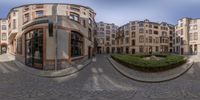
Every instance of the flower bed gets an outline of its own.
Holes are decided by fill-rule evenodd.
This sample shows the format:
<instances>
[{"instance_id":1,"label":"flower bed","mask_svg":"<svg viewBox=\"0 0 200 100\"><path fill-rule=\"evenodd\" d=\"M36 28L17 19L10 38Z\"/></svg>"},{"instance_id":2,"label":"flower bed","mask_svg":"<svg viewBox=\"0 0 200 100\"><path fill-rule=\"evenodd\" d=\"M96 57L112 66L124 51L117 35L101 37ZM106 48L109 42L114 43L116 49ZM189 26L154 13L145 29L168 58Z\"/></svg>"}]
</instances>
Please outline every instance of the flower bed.
<instances>
[{"instance_id":1,"label":"flower bed","mask_svg":"<svg viewBox=\"0 0 200 100\"><path fill-rule=\"evenodd\" d=\"M185 63L186 63L187 59L186 59L182 56L178 55L174 55L158 54L154 54L154 56L161 57L163 57L163 59L159 60L146 60L142 58L147 57L153 56L151 55L145 55L141 54L133 55L117 54L114 54L110 56L112 57L112 58L118 62L132 69L141 70L139 71L153 72L162 71L174 68L179 66Z\"/></svg>"}]
</instances>

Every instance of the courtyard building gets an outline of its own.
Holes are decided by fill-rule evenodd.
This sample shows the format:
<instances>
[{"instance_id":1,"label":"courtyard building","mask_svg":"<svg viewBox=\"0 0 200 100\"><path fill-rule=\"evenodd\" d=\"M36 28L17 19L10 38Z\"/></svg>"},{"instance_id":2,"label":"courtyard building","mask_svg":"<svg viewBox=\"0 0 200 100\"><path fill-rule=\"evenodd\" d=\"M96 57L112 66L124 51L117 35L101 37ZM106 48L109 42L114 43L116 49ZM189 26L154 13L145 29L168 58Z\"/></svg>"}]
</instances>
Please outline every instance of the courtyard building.
<instances>
[{"instance_id":1,"label":"courtyard building","mask_svg":"<svg viewBox=\"0 0 200 100\"><path fill-rule=\"evenodd\" d=\"M200 19L185 18L181 18L183 19L178 20L178 22L176 26L176 34L174 34L173 42L174 46L173 48L176 53L179 54L200 54L200 34L199 36L200 32Z\"/></svg>"},{"instance_id":2,"label":"courtyard building","mask_svg":"<svg viewBox=\"0 0 200 100\"><path fill-rule=\"evenodd\" d=\"M8 37L7 39L8 35L8 21L5 19L0 19L0 54L7 53L8 45Z\"/></svg>"},{"instance_id":3,"label":"courtyard building","mask_svg":"<svg viewBox=\"0 0 200 100\"><path fill-rule=\"evenodd\" d=\"M172 53L173 51L173 46L172 41L173 37L172 37L175 32L175 29L173 25L163 22L162 23L150 22L149 20L146 20L142 21L131 21L128 23L118 28L116 35L116 45L117 53L135 54L136 53Z\"/></svg>"},{"instance_id":4,"label":"courtyard building","mask_svg":"<svg viewBox=\"0 0 200 100\"><path fill-rule=\"evenodd\" d=\"M116 42L115 37L116 39L116 34L118 26L116 26L116 25L112 23L113 24L109 23L100 22L98 23L97 24L97 34L96 36L98 45L97 48L97 53L101 54L102 53L115 53L116 51Z\"/></svg>"},{"instance_id":5,"label":"courtyard building","mask_svg":"<svg viewBox=\"0 0 200 100\"><path fill-rule=\"evenodd\" d=\"M31 67L46 70L57 70L66 68L70 63L75 62L79 62L85 60L89 58L93 55L94 47L94 35L96 31L96 27L95 18L96 13L89 7L78 5L73 4L51 3L46 3L42 4L32 4L24 5L11 9L7 16L6 24L7 22L8 38L8 53L15 55L16 59L21 62Z\"/></svg>"}]
</instances>

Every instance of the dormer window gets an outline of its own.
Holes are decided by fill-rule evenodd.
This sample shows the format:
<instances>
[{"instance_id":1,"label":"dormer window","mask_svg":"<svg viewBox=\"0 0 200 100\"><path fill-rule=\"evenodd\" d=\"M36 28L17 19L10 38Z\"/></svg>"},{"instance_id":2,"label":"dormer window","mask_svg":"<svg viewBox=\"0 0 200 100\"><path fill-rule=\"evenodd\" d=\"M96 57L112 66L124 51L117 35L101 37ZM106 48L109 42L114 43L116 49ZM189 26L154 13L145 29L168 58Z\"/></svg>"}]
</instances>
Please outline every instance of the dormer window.
<instances>
[{"instance_id":1,"label":"dormer window","mask_svg":"<svg viewBox=\"0 0 200 100\"><path fill-rule=\"evenodd\" d=\"M28 11L29 10L29 6L25 6L24 8L24 12Z\"/></svg>"},{"instance_id":2,"label":"dormer window","mask_svg":"<svg viewBox=\"0 0 200 100\"><path fill-rule=\"evenodd\" d=\"M80 9L79 8L71 7L69 8L74 11L80 12Z\"/></svg>"}]
</instances>

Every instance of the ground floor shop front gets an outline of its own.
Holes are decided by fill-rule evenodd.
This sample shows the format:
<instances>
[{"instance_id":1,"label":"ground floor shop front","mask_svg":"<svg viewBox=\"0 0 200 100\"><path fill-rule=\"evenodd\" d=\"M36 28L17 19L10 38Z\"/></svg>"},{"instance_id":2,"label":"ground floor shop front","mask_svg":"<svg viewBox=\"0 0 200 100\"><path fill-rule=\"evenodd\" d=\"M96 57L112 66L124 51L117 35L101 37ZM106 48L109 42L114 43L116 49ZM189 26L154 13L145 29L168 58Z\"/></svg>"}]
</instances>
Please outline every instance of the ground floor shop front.
<instances>
[{"instance_id":1,"label":"ground floor shop front","mask_svg":"<svg viewBox=\"0 0 200 100\"><path fill-rule=\"evenodd\" d=\"M92 42L85 38L81 32L76 30L67 30L63 28L57 29L57 33L53 33L53 35L49 35L48 27L46 25L40 26L42 25L38 26L32 27L23 32L24 33L20 36L15 36L16 42L16 51L15 56L16 54L16 59L29 66L35 68L45 70L57 70L64 69L71 66L69 65L71 64L80 62L92 57L93 53L93 48Z\"/></svg>"}]
</instances>

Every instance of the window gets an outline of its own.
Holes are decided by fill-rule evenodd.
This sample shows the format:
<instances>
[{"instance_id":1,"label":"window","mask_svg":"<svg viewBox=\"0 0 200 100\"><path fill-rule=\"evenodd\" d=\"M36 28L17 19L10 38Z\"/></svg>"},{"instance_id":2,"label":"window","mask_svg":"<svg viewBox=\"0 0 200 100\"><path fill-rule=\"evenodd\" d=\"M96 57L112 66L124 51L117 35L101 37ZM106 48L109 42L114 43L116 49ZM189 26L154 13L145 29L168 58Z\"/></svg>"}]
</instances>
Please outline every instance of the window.
<instances>
[{"instance_id":1,"label":"window","mask_svg":"<svg viewBox=\"0 0 200 100\"><path fill-rule=\"evenodd\" d=\"M110 34L110 30L106 30L106 34Z\"/></svg>"},{"instance_id":2,"label":"window","mask_svg":"<svg viewBox=\"0 0 200 100\"><path fill-rule=\"evenodd\" d=\"M142 43L144 42L144 36L139 36L139 42Z\"/></svg>"},{"instance_id":3,"label":"window","mask_svg":"<svg viewBox=\"0 0 200 100\"><path fill-rule=\"evenodd\" d=\"M149 24L149 28L152 28L152 26L153 25Z\"/></svg>"},{"instance_id":4,"label":"window","mask_svg":"<svg viewBox=\"0 0 200 100\"><path fill-rule=\"evenodd\" d=\"M92 32L90 28L88 30L88 38L91 42L92 38Z\"/></svg>"},{"instance_id":5,"label":"window","mask_svg":"<svg viewBox=\"0 0 200 100\"><path fill-rule=\"evenodd\" d=\"M83 37L80 33L72 31L71 36L71 55L72 57L81 56L83 51Z\"/></svg>"},{"instance_id":6,"label":"window","mask_svg":"<svg viewBox=\"0 0 200 100\"><path fill-rule=\"evenodd\" d=\"M156 52L160 51L159 50L159 47L157 45L156 47Z\"/></svg>"},{"instance_id":7,"label":"window","mask_svg":"<svg viewBox=\"0 0 200 100\"><path fill-rule=\"evenodd\" d=\"M115 34L112 34L112 38L115 38Z\"/></svg>"},{"instance_id":8,"label":"window","mask_svg":"<svg viewBox=\"0 0 200 100\"><path fill-rule=\"evenodd\" d=\"M181 35L183 35L183 29L181 29Z\"/></svg>"},{"instance_id":9,"label":"window","mask_svg":"<svg viewBox=\"0 0 200 100\"><path fill-rule=\"evenodd\" d=\"M112 32L113 33L117 32L113 29Z\"/></svg>"},{"instance_id":10,"label":"window","mask_svg":"<svg viewBox=\"0 0 200 100\"><path fill-rule=\"evenodd\" d=\"M132 46L135 46L135 40L132 40Z\"/></svg>"},{"instance_id":11,"label":"window","mask_svg":"<svg viewBox=\"0 0 200 100\"><path fill-rule=\"evenodd\" d=\"M172 36L170 36L170 41L172 41Z\"/></svg>"},{"instance_id":12,"label":"window","mask_svg":"<svg viewBox=\"0 0 200 100\"><path fill-rule=\"evenodd\" d=\"M137 27L133 26L131 28L132 30L136 30L134 29Z\"/></svg>"},{"instance_id":13,"label":"window","mask_svg":"<svg viewBox=\"0 0 200 100\"><path fill-rule=\"evenodd\" d=\"M183 27L183 23L181 23L180 26Z\"/></svg>"},{"instance_id":14,"label":"window","mask_svg":"<svg viewBox=\"0 0 200 100\"><path fill-rule=\"evenodd\" d=\"M139 27L143 27L144 26L143 23L139 23Z\"/></svg>"},{"instance_id":15,"label":"window","mask_svg":"<svg viewBox=\"0 0 200 100\"><path fill-rule=\"evenodd\" d=\"M108 36L106 36L106 41L110 41L110 37Z\"/></svg>"},{"instance_id":16,"label":"window","mask_svg":"<svg viewBox=\"0 0 200 100\"><path fill-rule=\"evenodd\" d=\"M71 20L79 22L79 15L75 13L70 13L69 19L71 19Z\"/></svg>"},{"instance_id":17,"label":"window","mask_svg":"<svg viewBox=\"0 0 200 100\"><path fill-rule=\"evenodd\" d=\"M158 31L154 31L154 34L158 35Z\"/></svg>"},{"instance_id":18,"label":"window","mask_svg":"<svg viewBox=\"0 0 200 100\"><path fill-rule=\"evenodd\" d=\"M127 42L125 43L129 43L129 37L126 37L125 41Z\"/></svg>"},{"instance_id":19,"label":"window","mask_svg":"<svg viewBox=\"0 0 200 100\"><path fill-rule=\"evenodd\" d=\"M112 45L115 45L115 40L112 40Z\"/></svg>"},{"instance_id":20,"label":"window","mask_svg":"<svg viewBox=\"0 0 200 100\"><path fill-rule=\"evenodd\" d=\"M150 28L149 33L150 34L152 34L152 30Z\"/></svg>"},{"instance_id":21,"label":"window","mask_svg":"<svg viewBox=\"0 0 200 100\"><path fill-rule=\"evenodd\" d=\"M143 53L143 46L139 46L139 52L142 53Z\"/></svg>"},{"instance_id":22,"label":"window","mask_svg":"<svg viewBox=\"0 0 200 100\"><path fill-rule=\"evenodd\" d=\"M25 34L25 61L26 65L30 65L29 66L42 69L43 57L43 31L44 33L43 29L34 29L30 31ZM20 40L20 37L17 41L17 52L20 53L23 51L21 49L20 51L22 44L21 45L22 41L21 39L23 39L22 37Z\"/></svg>"},{"instance_id":23,"label":"window","mask_svg":"<svg viewBox=\"0 0 200 100\"><path fill-rule=\"evenodd\" d=\"M159 37L156 37L156 38L155 42L158 43L159 43Z\"/></svg>"},{"instance_id":24,"label":"window","mask_svg":"<svg viewBox=\"0 0 200 100\"><path fill-rule=\"evenodd\" d=\"M7 29L6 25L2 25L2 30L6 30Z\"/></svg>"},{"instance_id":25,"label":"window","mask_svg":"<svg viewBox=\"0 0 200 100\"><path fill-rule=\"evenodd\" d=\"M149 39L149 43L152 43L152 37L150 35Z\"/></svg>"},{"instance_id":26,"label":"window","mask_svg":"<svg viewBox=\"0 0 200 100\"><path fill-rule=\"evenodd\" d=\"M16 11L14 11L13 14L13 16L16 16Z\"/></svg>"},{"instance_id":27,"label":"window","mask_svg":"<svg viewBox=\"0 0 200 100\"><path fill-rule=\"evenodd\" d=\"M100 31L104 31L104 28L100 28Z\"/></svg>"},{"instance_id":28,"label":"window","mask_svg":"<svg viewBox=\"0 0 200 100\"><path fill-rule=\"evenodd\" d=\"M197 30L197 25L194 25L193 28L193 30Z\"/></svg>"},{"instance_id":29,"label":"window","mask_svg":"<svg viewBox=\"0 0 200 100\"><path fill-rule=\"evenodd\" d=\"M125 35L129 35L129 31L127 31L126 30Z\"/></svg>"},{"instance_id":30,"label":"window","mask_svg":"<svg viewBox=\"0 0 200 100\"><path fill-rule=\"evenodd\" d=\"M130 23L133 25L135 25L135 22Z\"/></svg>"},{"instance_id":31,"label":"window","mask_svg":"<svg viewBox=\"0 0 200 100\"><path fill-rule=\"evenodd\" d=\"M6 33L2 33L2 40L7 40L7 36Z\"/></svg>"},{"instance_id":32,"label":"window","mask_svg":"<svg viewBox=\"0 0 200 100\"><path fill-rule=\"evenodd\" d=\"M13 29L16 29L16 19L13 19Z\"/></svg>"},{"instance_id":33,"label":"window","mask_svg":"<svg viewBox=\"0 0 200 100\"><path fill-rule=\"evenodd\" d=\"M155 29L158 29L158 26L154 26Z\"/></svg>"},{"instance_id":34,"label":"window","mask_svg":"<svg viewBox=\"0 0 200 100\"><path fill-rule=\"evenodd\" d=\"M83 26L86 27L86 22L87 21L83 20Z\"/></svg>"},{"instance_id":35,"label":"window","mask_svg":"<svg viewBox=\"0 0 200 100\"><path fill-rule=\"evenodd\" d=\"M28 11L29 10L29 6L25 6L24 8L24 12Z\"/></svg>"},{"instance_id":36,"label":"window","mask_svg":"<svg viewBox=\"0 0 200 100\"><path fill-rule=\"evenodd\" d=\"M29 13L28 13L24 15L24 23L27 23L30 19Z\"/></svg>"},{"instance_id":37,"label":"window","mask_svg":"<svg viewBox=\"0 0 200 100\"><path fill-rule=\"evenodd\" d=\"M144 31L143 27L142 29L141 27L139 30L139 33L143 33Z\"/></svg>"},{"instance_id":38,"label":"window","mask_svg":"<svg viewBox=\"0 0 200 100\"><path fill-rule=\"evenodd\" d=\"M189 39L191 42L193 39L193 34L191 33L188 35L190 36Z\"/></svg>"},{"instance_id":39,"label":"window","mask_svg":"<svg viewBox=\"0 0 200 100\"><path fill-rule=\"evenodd\" d=\"M110 26L106 26L106 29L110 29Z\"/></svg>"},{"instance_id":40,"label":"window","mask_svg":"<svg viewBox=\"0 0 200 100\"><path fill-rule=\"evenodd\" d=\"M194 34L194 40L198 40L198 33L196 31Z\"/></svg>"},{"instance_id":41,"label":"window","mask_svg":"<svg viewBox=\"0 0 200 100\"><path fill-rule=\"evenodd\" d=\"M44 11L40 10L41 11L36 11L36 17L40 17L44 16Z\"/></svg>"},{"instance_id":42,"label":"window","mask_svg":"<svg viewBox=\"0 0 200 100\"><path fill-rule=\"evenodd\" d=\"M91 24L92 26L92 20L89 18L88 22L90 26Z\"/></svg>"},{"instance_id":43,"label":"window","mask_svg":"<svg viewBox=\"0 0 200 100\"><path fill-rule=\"evenodd\" d=\"M21 37L17 39L17 52L18 54L22 54L22 37Z\"/></svg>"},{"instance_id":44,"label":"window","mask_svg":"<svg viewBox=\"0 0 200 100\"><path fill-rule=\"evenodd\" d=\"M135 37L135 32L132 32L132 37Z\"/></svg>"}]
</instances>

